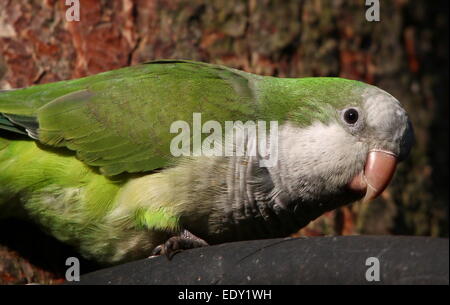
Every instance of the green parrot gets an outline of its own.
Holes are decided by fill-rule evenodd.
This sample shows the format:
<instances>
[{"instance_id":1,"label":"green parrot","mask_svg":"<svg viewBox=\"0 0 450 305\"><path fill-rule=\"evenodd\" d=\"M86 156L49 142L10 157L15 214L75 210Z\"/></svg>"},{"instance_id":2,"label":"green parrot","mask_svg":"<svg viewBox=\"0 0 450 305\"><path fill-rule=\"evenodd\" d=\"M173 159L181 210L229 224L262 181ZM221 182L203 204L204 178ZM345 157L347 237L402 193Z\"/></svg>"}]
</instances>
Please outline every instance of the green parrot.
<instances>
[{"instance_id":1,"label":"green parrot","mask_svg":"<svg viewBox=\"0 0 450 305\"><path fill-rule=\"evenodd\" d=\"M103 264L114 264L154 255L172 255L180 250L232 241L289 236L325 212L360 199L370 200L376 197L386 188L394 173L396 164L408 155L414 140L412 126L405 111L394 97L377 87L356 81L339 78L316 77L308 78L281 78L255 75L223 66L184 60L159 60L77 79L0 92L0 217L22 217L38 224L46 232L77 249L85 257ZM217 122L221 128L228 122L268 122L276 122L276 135L261 145L261 151L275 143L275 149L266 154L220 155L223 150L216 147L213 155L203 155L189 146L194 142L205 144L208 128L204 124L200 138L195 136L195 115L201 116L202 122ZM180 134L173 122L185 122L188 127L181 142L174 141ZM253 142L256 133L245 133L244 143ZM260 164L272 155L277 157L269 167ZM215 140L226 137L227 132L222 132ZM172 147L181 148L182 153L174 153ZM264 141L264 130L258 130L258 134Z\"/></svg>"}]
</instances>

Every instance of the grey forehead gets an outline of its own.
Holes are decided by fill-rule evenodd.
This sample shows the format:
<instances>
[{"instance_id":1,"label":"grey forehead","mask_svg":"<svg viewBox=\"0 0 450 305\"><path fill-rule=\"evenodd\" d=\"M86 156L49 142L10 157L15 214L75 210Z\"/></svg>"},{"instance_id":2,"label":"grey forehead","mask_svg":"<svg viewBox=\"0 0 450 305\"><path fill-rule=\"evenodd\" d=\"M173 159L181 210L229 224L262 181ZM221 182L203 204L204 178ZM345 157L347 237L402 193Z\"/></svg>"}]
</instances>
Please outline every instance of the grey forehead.
<instances>
[{"instance_id":1,"label":"grey forehead","mask_svg":"<svg viewBox=\"0 0 450 305\"><path fill-rule=\"evenodd\" d=\"M363 107L365 111L366 119L366 123L372 127L375 132L379 137L397 147L397 152L399 155L400 159L406 158L414 142L414 134L411 123L406 112L403 108L398 100L390 94L383 90L376 87L371 86L364 91L362 95L363 99Z\"/></svg>"},{"instance_id":2,"label":"grey forehead","mask_svg":"<svg viewBox=\"0 0 450 305\"><path fill-rule=\"evenodd\" d=\"M363 107L366 113L366 120L369 125L388 131L394 131L391 129L401 127L405 125L407 121L407 116L406 112L402 107L399 101L394 97L385 91L381 89L372 86L365 90L362 95L363 99Z\"/></svg>"}]
</instances>

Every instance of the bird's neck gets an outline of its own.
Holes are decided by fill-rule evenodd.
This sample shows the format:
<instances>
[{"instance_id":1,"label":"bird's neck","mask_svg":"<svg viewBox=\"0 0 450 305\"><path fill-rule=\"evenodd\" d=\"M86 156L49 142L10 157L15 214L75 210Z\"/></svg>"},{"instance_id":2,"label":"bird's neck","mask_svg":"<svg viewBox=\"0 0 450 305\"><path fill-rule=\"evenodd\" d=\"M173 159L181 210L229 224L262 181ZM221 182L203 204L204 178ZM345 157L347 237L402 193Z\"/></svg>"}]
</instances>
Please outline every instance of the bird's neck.
<instances>
[{"instance_id":1,"label":"bird's neck","mask_svg":"<svg viewBox=\"0 0 450 305\"><path fill-rule=\"evenodd\" d=\"M307 224L312 219L303 217L296 209L296 203L284 186L281 177L278 172L265 167L259 167L259 161L254 157L233 157L227 159L225 174L218 177L220 181L209 179L205 185L209 184L208 189L213 195L210 208L201 210L197 215L203 214L204 218L198 218L193 221L192 217L186 217L186 228L198 236L204 237L211 244L229 241L288 236ZM223 168L217 169L211 168L212 172L222 172ZM201 206L205 204L201 202L196 204ZM205 232L203 228L208 228Z\"/></svg>"},{"instance_id":2,"label":"bird's neck","mask_svg":"<svg viewBox=\"0 0 450 305\"><path fill-rule=\"evenodd\" d=\"M290 181L286 181L278 166L266 167L261 166L259 162L256 158L252 158L243 162L236 158L230 172L234 177L235 181L233 185L229 188L229 192L234 195L232 205L237 206L241 205L241 209L232 209L235 222L249 223L249 232L240 232L242 239L245 239L245 233L249 234L249 238L257 238L254 236L267 237L282 237L293 233L308 223L310 219L303 218L296 214L296 209L298 201L298 197L289 189ZM252 232L259 229L259 232Z\"/></svg>"}]
</instances>

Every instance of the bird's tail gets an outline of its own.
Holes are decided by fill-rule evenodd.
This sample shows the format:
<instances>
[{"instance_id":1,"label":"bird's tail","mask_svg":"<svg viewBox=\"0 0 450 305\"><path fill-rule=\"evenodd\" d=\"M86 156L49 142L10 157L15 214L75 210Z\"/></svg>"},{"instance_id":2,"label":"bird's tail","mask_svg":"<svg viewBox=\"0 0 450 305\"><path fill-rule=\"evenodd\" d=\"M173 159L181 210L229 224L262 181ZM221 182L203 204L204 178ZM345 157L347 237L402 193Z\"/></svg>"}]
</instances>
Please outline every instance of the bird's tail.
<instances>
[{"instance_id":1,"label":"bird's tail","mask_svg":"<svg viewBox=\"0 0 450 305\"><path fill-rule=\"evenodd\" d=\"M17 125L12 122L2 113L0 113L0 130L5 130L8 132L10 132L20 134L27 135L27 133L24 128L21 127Z\"/></svg>"},{"instance_id":2,"label":"bird's tail","mask_svg":"<svg viewBox=\"0 0 450 305\"><path fill-rule=\"evenodd\" d=\"M30 126L38 128L33 125L37 125L36 121L34 117L15 114L13 114L14 112L9 109L13 102L20 107L21 103L14 99L8 98L18 89L10 89L8 90L0 90L0 138L4 131L15 134L24 135L29 135L29 132L27 132L27 129L31 128Z\"/></svg>"}]
</instances>

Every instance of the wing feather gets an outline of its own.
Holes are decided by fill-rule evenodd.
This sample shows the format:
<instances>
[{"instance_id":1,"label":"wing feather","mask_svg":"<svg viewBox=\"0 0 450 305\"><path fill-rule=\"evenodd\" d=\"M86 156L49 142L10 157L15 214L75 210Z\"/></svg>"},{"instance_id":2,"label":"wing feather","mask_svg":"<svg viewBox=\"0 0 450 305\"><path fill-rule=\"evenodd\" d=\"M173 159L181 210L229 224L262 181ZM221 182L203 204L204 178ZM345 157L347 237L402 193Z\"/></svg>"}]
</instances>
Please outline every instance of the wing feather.
<instances>
[{"instance_id":1,"label":"wing feather","mask_svg":"<svg viewBox=\"0 0 450 305\"><path fill-rule=\"evenodd\" d=\"M170 143L175 134L170 133L170 125L177 120L182 120L192 124L192 114L199 111L202 115L202 121L215 120L221 122L232 120L254 120L257 112L257 104L251 83L258 80L257 76L225 67L187 61L158 61L108 72L76 80L36 86L7 93L7 95L0 94L0 109L14 126L3 124L5 129L20 126L26 129L30 136L47 145L67 148L76 152L77 157L88 165L100 167L100 171L107 176L115 175L125 172L135 172L150 171L165 166L170 159Z\"/></svg>"}]
</instances>

